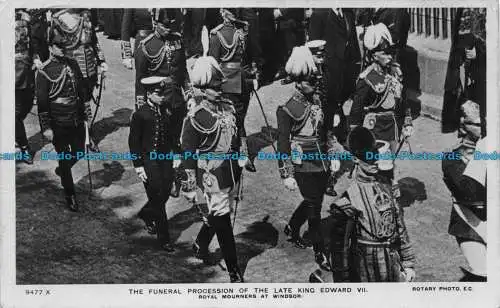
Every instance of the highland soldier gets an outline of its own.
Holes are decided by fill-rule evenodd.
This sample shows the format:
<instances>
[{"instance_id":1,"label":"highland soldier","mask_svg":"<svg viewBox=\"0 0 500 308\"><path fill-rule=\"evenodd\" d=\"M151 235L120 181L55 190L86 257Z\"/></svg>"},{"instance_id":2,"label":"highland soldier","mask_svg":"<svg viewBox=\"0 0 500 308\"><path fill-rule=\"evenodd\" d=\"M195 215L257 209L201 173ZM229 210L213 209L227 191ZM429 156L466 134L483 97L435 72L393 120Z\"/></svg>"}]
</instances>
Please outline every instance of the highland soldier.
<instances>
[{"instance_id":1,"label":"highland soldier","mask_svg":"<svg viewBox=\"0 0 500 308\"><path fill-rule=\"evenodd\" d=\"M344 105L344 112L347 116L351 129L361 125L371 130L377 139L389 142L391 152L395 153L399 143L412 135L413 131L411 112L409 108L403 110L401 94L402 93L401 72L397 63L393 61L394 48L389 30L381 23L367 28L364 38L364 43L373 62L366 70L361 73L358 80L355 93L351 97ZM403 113L405 116L402 137L400 137L397 122L398 115ZM387 171L382 172L390 179L394 179L394 170L387 160Z\"/></svg>"},{"instance_id":2,"label":"highland soldier","mask_svg":"<svg viewBox=\"0 0 500 308\"><path fill-rule=\"evenodd\" d=\"M249 105L251 88L247 82L247 78L256 73L256 63L251 63L251 59L248 59L247 46L247 39L249 28L248 22L237 19L238 8L224 8L220 11L224 22L210 31L211 34L208 55L213 57L218 61L223 72L227 80L222 86L222 92L224 97L232 101L236 110L236 118L241 147L240 151L248 156L247 138L244 123ZM245 166L248 171L255 172L255 167L252 160L247 160ZM244 66L253 66L253 71L244 69Z\"/></svg>"},{"instance_id":3,"label":"highland soldier","mask_svg":"<svg viewBox=\"0 0 500 308\"><path fill-rule=\"evenodd\" d=\"M412 281L415 276L415 258L404 220L403 211L393 194L391 184L386 178L378 175L380 161L367 158L367 153L383 153L390 145L385 141L375 140L375 136L365 127L358 126L352 130L348 138L348 147L353 156L355 167L353 174L353 179L346 191L331 207L332 223L330 238L331 261L333 269L333 278L335 282L397 282Z\"/></svg>"},{"instance_id":4,"label":"highland soldier","mask_svg":"<svg viewBox=\"0 0 500 308\"><path fill-rule=\"evenodd\" d=\"M121 34L121 40L122 60L125 67L129 69L132 69L133 52L136 52L138 46L141 41L153 33L153 17L151 9L141 8L143 9L125 9L123 14ZM135 37L134 48L132 51L130 39Z\"/></svg>"},{"instance_id":5,"label":"highland soldier","mask_svg":"<svg viewBox=\"0 0 500 308\"><path fill-rule=\"evenodd\" d=\"M448 231L450 235L455 236L458 244L470 267L470 271L466 271L461 281L486 281L487 271L486 255L487 251L486 224L487 218L486 195L486 165L484 160L475 159L475 151L486 152L485 145L485 139L481 139L481 132L480 109L479 105L471 101L467 101L461 106L462 116L460 127L462 138L459 144L452 150L461 158L457 160L443 160L442 164L443 178L445 183L452 194L453 204Z\"/></svg>"},{"instance_id":6,"label":"highland soldier","mask_svg":"<svg viewBox=\"0 0 500 308\"><path fill-rule=\"evenodd\" d=\"M148 198L146 205L142 208L138 215L146 223L146 227L149 233L156 234L160 247L168 252L175 251L170 241L167 215L165 206L169 198L174 178L173 161L162 159L160 155L168 154L173 150L177 142L170 129L172 124L173 106L167 95L172 91L171 82L168 77L153 76L142 79L141 83L147 91L147 102L143 105L133 114L130 126L129 143L130 151L137 156L133 163L137 174L144 184Z\"/></svg>"},{"instance_id":7,"label":"highland soldier","mask_svg":"<svg viewBox=\"0 0 500 308\"><path fill-rule=\"evenodd\" d=\"M64 159L57 160L59 165L54 172L60 177L65 194L67 204L70 210L78 212L78 204L75 197L75 191L71 169L77 161L77 153L82 153L85 148L86 131L85 122L91 119L91 111L90 102L86 98L83 76L77 63L65 55L64 49L67 43L66 37L51 29L48 37L50 52L50 58L39 68L36 80L36 94L38 105L38 112L42 133L48 140L52 142L59 156L65 155Z\"/></svg>"},{"instance_id":8,"label":"highland soldier","mask_svg":"<svg viewBox=\"0 0 500 308\"><path fill-rule=\"evenodd\" d=\"M216 235L227 267L231 282L243 282L243 277L238 265L235 241L230 217L234 201L238 193L241 170L238 163L238 155L239 143L236 120L236 111L231 101L223 97L222 92L223 78L224 76L216 60L212 57L203 56L197 59L193 68L192 75L193 85L202 91L204 99L190 110L184 122L181 141L184 158L182 164L185 170L182 182L182 193L190 202L195 202L197 185L201 188L205 196L208 207L208 214L193 246L197 257L207 262L209 257L209 245L215 233ZM194 154L200 154L199 160L192 159Z\"/></svg>"},{"instance_id":9,"label":"highland soldier","mask_svg":"<svg viewBox=\"0 0 500 308\"><path fill-rule=\"evenodd\" d=\"M40 53L43 50L37 49L36 38L31 27L32 23L31 16L25 9L16 9L16 18L15 33L16 35L15 48L15 134L16 145L20 150L23 155L22 160L28 164L33 164L33 157L29 146L25 128L23 121L31 110L33 105L35 77L34 68L38 68L42 65Z\"/></svg>"},{"instance_id":10,"label":"highland soldier","mask_svg":"<svg viewBox=\"0 0 500 308\"><path fill-rule=\"evenodd\" d=\"M285 68L288 74L296 83L296 91L292 98L277 109L278 134L278 150L281 155L287 154L289 158L279 160L279 171L286 187L292 191L298 187L304 199L294 212L284 231L297 248L307 248L306 244L300 235L300 229L307 219L309 226L309 231L312 237L312 243L316 262L323 268L329 271L330 267L327 259L321 229L321 209L324 195L327 189L328 180L331 173L339 170L340 161L334 158L344 149L337 141L333 133L333 128L325 127L322 106L324 102L324 93L317 93L317 88L321 89L322 77L318 72L314 57L307 45L294 48ZM311 45L319 43L315 48L324 47L324 41L313 41ZM301 159L312 155L316 158L310 159ZM330 161L326 156L332 157Z\"/></svg>"},{"instance_id":11,"label":"highland soldier","mask_svg":"<svg viewBox=\"0 0 500 308\"><path fill-rule=\"evenodd\" d=\"M99 76L108 69L102 50L95 32L95 25L92 24L90 9L74 9L63 9L53 12L51 16L50 30L56 33L63 38L63 50L66 57L73 59L77 62L81 71L83 78L80 86L81 86L85 95L82 99L86 102L90 102L92 98L92 94L98 83ZM98 150L91 137L91 149Z\"/></svg>"}]
</instances>

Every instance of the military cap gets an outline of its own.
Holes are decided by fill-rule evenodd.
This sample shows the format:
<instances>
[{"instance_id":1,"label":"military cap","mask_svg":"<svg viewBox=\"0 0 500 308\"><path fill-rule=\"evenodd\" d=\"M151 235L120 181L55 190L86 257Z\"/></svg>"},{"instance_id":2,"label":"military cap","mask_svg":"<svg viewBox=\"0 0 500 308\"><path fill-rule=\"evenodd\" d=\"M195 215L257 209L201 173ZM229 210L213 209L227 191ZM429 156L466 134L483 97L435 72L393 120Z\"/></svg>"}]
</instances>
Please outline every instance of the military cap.
<instances>
[{"instance_id":1,"label":"military cap","mask_svg":"<svg viewBox=\"0 0 500 308\"><path fill-rule=\"evenodd\" d=\"M372 132L366 128L362 126L357 126L352 130L348 136L348 142L347 140L349 150L354 156L361 160L371 164L376 162L373 160L368 160L366 153L370 152L375 153L377 152L377 143L375 138Z\"/></svg>"},{"instance_id":2,"label":"military cap","mask_svg":"<svg viewBox=\"0 0 500 308\"><path fill-rule=\"evenodd\" d=\"M145 87L147 91L152 91L163 88L168 82L168 77L155 76L151 76L151 77L142 78L140 82Z\"/></svg>"}]
</instances>

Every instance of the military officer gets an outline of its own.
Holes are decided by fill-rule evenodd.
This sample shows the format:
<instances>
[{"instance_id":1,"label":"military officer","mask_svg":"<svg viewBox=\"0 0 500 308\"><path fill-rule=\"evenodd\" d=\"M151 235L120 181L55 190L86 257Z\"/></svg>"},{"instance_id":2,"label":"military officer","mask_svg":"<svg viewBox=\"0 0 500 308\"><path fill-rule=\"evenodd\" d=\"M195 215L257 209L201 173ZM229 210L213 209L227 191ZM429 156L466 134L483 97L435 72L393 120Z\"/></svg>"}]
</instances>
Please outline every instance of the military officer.
<instances>
[{"instance_id":1,"label":"military officer","mask_svg":"<svg viewBox=\"0 0 500 308\"><path fill-rule=\"evenodd\" d=\"M359 125L366 127L371 130L377 139L389 142L391 152L395 154L399 140L412 136L413 130L411 112L409 108L403 108L401 95L402 91L401 74L398 63L393 61L394 47L389 30L384 24L380 23L367 28L364 38L364 42L373 63L364 70L359 76L355 91L351 97L344 105L344 112L347 116L351 129ZM390 179L394 179L394 169L387 160L386 165L380 168L387 168L387 171L380 171L379 174L384 174ZM403 135L400 139L397 120L399 114L404 114Z\"/></svg>"},{"instance_id":2,"label":"military officer","mask_svg":"<svg viewBox=\"0 0 500 308\"><path fill-rule=\"evenodd\" d=\"M487 216L486 197L486 168L483 161L475 159L474 151L485 152L481 145L485 142L481 139L480 106L476 103L468 100L461 106L462 120L460 126L461 133L463 137L453 151L459 159L451 159L443 160L442 167L444 181L452 194L453 202L448 232L456 238L458 244L470 267L470 272L466 272L461 281L486 281L487 272L486 261L487 242L485 233Z\"/></svg>"},{"instance_id":3,"label":"military officer","mask_svg":"<svg viewBox=\"0 0 500 308\"><path fill-rule=\"evenodd\" d=\"M50 26L53 31L64 37L64 52L66 57L74 59L78 64L82 73L83 78L81 86L83 87L85 95L84 100L90 102L94 88L97 86L99 76L108 69L102 50L95 32L95 25L92 24L91 11L88 9L62 9L54 11L51 16L51 22ZM91 149L98 150L97 146L91 137Z\"/></svg>"},{"instance_id":4,"label":"military officer","mask_svg":"<svg viewBox=\"0 0 500 308\"><path fill-rule=\"evenodd\" d=\"M58 161L58 166L55 171L60 178L63 186L67 204L70 210L77 211L79 207L76 198L71 168L77 161L77 152L84 152L86 132L85 121L89 121L91 117L91 108L85 92L83 76L77 63L72 59L67 57L64 49L67 43L66 38L59 32L51 30L48 38L50 49L50 58L39 68L36 80L36 93L38 105L38 111L42 134L49 140L53 142L55 149L60 156L65 155L64 159Z\"/></svg>"},{"instance_id":5,"label":"military officer","mask_svg":"<svg viewBox=\"0 0 500 308\"><path fill-rule=\"evenodd\" d=\"M182 164L185 170L182 182L182 193L189 201L196 202L196 189L198 185L202 189L208 206L208 215L198 235L193 247L197 257L206 261L209 255L209 245L215 233L216 235L227 267L231 282L244 282L243 276L238 265L235 241L230 216L235 197L237 196L241 172L241 168L237 162L239 145L236 120L237 113L231 101L223 96L222 89L224 75L216 60L212 57L203 56L197 59L194 65L192 75L193 85L201 90L203 94L203 100L190 110L184 122L181 141L184 154ZM196 161L193 156L196 152L201 156Z\"/></svg>"},{"instance_id":6,"label":"military officer","mask_svg":"<svg viewBox=\"0 0 500 308\"><path fill-rule=\"evenodd\" d=\"M324 270L331 270L326 254L321 229L321 208L329 177L331 173L339 170L340 164L339 154L343 149L334 136L333 129L324 125L324 118L322 108L322 104L326 102L321 83L324 82L316 64L313 55L307 45L294 48L285 68L287 72L296 83L296 91L292 98L277 109L278 134L278 150L281 155L287 154L288 158L279 159L279 171L285 185L289 190L294 190L298 187L303 198L304 199L294 212L284 231L297 248L307 248L306 244L300 235L300 229L307 219L316 261ZM314 41L320 44L313 48L324 47L325 41ZM317 158L301 159L308 156Z\"/></svg>"},{"instance_id":7,"label":"military officer","mask_svg":"<svg viewBox=\"0 0 500 308\"><path fill-rule=\"evenodd\" d=\"M141 8L143 9L125 9L123 15L121 30L121 40L122 60L125 67L129 69L133 68L132 64L133 56L133 50L136 51L139 43L148 36L153 33L153 18L151 9ZM132 51L130 40L131 38L135 38L134 48Z\"/></svg>"},{"instance_id":8,"label":"military officer","mask_svg":"<svg viewBox=\"0 0 500 308\"><path fill-rule=\"evenodd\" d=\"M234 8L224 8L220 10L223 18L223 23L211 30L210 44L208 54L217 60L228 81L222 85L222 92L224 97L232 101L236 110L237 118L238 135L240 136L241 152L248 156L248 151L246 133L244 123L249 105L251 89L246 81L251 73L245 70L243 66L251 66L256 67L247 56L247 39L249 28L249 22L238 20L238 9ZM252 159L246 161L245 167L248 171L255 172L255 167Z\"/></svg>"},{"instance_id":9,"label":"military officer","mask_svg":"<svg viewBox=\"0 0 500 308\"><path fill-rule=\"evenodd\" d=\"M138 215L145 222L148 232L157 234L157 238L161 248L168 252L175 251L170 241L167 215L165 205L169 198L174 178L172 160L162 159L163 155L170 153L177 141L170 130L172 123L172 101L167 98L175 85L169 77L152 76L141 79L141 83L146 90L148 100L133 114L130 126L129 143L130 151L138 158L132 161L137 174L144 184L148 198L146 205L142 208Z\"/></svg>"}]
</instances>

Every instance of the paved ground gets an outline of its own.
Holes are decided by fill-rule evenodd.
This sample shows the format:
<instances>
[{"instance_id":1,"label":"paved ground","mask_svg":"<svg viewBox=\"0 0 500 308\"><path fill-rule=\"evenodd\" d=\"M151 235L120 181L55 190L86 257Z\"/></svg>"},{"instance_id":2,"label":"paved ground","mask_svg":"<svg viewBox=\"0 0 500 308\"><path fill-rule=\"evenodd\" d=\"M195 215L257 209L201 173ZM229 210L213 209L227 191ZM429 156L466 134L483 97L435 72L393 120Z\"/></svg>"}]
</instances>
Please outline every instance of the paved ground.
<instances>
[{"instance_id":1,"label":"paved ground","mask_svg":"<svg viewBox=\"0 0 500 308\"><path fill-rule=\"evenodd\" d=\"M181 198L169 200L167 205L172 235L178 251L171 256L155 248L155 240L142 229L142 223L134 216L146 200L144 189L134 172L130 161L123 160L107 161L90 161L94 188L90 199L88 193L87 163L82 161L72 168L82 209L80 213L72 213L66 209L58 177L53 173L57 161L40 161L39 150L52 151L54 147L41 139L35 108L26 121L30 142L38 152L33 166L18 164L16 180L17 198L16 226L17 242L17 280L19 284L122 283L228 282L227 275L220 266L205 266L191 255L191 242L201 224L197 211ZM282 231L288 219L300 201L299 193L286 191L279 179L276 161L256 161L258 173L244 175L244 199L239 205L235 228L237 247L245 277L250 282L303 282L316 267L311 249L301 250L293 247L286 240ZM411 205L405 210L406 221L418 258L417 281L457 281L461 276L459 266L464 266L464 261L452 237L447 234L450 205L450 196L443 182L439 161L402 161L397 163L404 188L405 199ZM133 72L121 67L119 42L103 39L102 43L110 68L95 128L101 151L128 152L127 140L129 131L128 124L133 107ZM454 135L444 135L439 132L439 122L421 117L415 121L416 132L412 140L412 151L440 152L455 142ZM272 151L264 126L262 114L256 101L252 100L246 124L252 148ZM290 86L274 84L258 90L271 126L276 127L274 114L277 105L284 101L291 90ZM323 217L327 226L327 210L333 199L328 197L324 203ZM219 256L217 244L214 240L211 249Z\"/></svg>"}]
</instances>

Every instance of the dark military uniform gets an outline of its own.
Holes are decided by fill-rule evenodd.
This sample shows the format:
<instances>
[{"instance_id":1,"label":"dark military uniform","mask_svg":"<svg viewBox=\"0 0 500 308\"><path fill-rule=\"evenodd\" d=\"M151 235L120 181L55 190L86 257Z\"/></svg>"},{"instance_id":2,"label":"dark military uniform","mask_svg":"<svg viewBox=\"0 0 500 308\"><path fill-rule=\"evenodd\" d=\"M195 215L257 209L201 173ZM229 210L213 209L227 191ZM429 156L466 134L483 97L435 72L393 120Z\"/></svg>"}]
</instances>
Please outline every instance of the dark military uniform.
<instances>
[{"instance_id":1,"label":"dark military uniform","mask_svg":"<svg viewBox=\"0 0 500 308\"><path fill-rule=\"evenodd\" d=\"M238 133L240 137L246 137L246 131L244 127L244 122L248 109L250 97L250 89L246 82L246 73L243 68L247 60L245 57L247 46L247 38L248 30L231 22L226 22L214 28L211 32L208 55L214 57L217 61L228 81L222 85L222 92L224 96L232 101L236 110L236 121L238 129Z\"/></svg>"},{"instance_id":2,"label":"dark military uniform","mask_svg":"<svg viewBox=\"0 0 500 308\"><path fill-rule=\"evenodd\" d=\"M313 157L322 154L326 156L340 150L332 131L328 131L323 122L323 113L321 109L321 104L311 97L307 97L297 90L293 97L284 105L278 107L277 112L278 132L278 152L282 154L288 154L291 159L283 159L279 161L280 174L283 179L294 177L297 182L300 192L304 199L293 214L287 227L290 236L297 246L302 246L299 232L302 225L307 219L315 253L324 253L324 245L321 233L321 208L330 173L330 161L325 157ZM310 156L315 158L301 160L302 156Z\"/></svg>"},{"instance_id":3,"label":"dark military uniform","mask_svg":"<svg viewBox=\"0 0 500 308\"><path fill-rule=\"evenodd\" d=\"M303 45L305 41L305 35L304 20L305 10L302 8L280 8L281 16L275 20L277 33L275 49L279 55L279 65L283 68L292 51L293 47Z\"/></svg>"},{"instance_id":4,"label":"dark military uniform","mask_svg":"<svg viewBox=\"0 0 500 308\"><path fill-rule=\"evenodd\" d=\"M38 72L36 80L36 91L38 106L38 111L42 132L48 129L52 130L54 135L53 142L55 149L58 154L64 153L73 155L73 159L63 159L58 161L59 165L56 172L61 178L68 204L72 210L76 210L74 197L75 193L74 185L71 170L72 166L77 163L76 152L84 152L86 135L84 121L88 121L91 116L90 106L88 102L84 100L86 94L82 85L83 81L83 77L78 65L74 60L64 57L51 56L48 61L46 61Z\"/></svg>"},{"instance_id":5,"label":"dark military uniform","mask_svg":"<svg viewBox=\"0 0 500 308\"><path fill-rule=\"evenodd\" d=\"M154 222L156 229L151 232L156 232L161 246L170 245L170 239L168 227L168 220L165 205L169 198L174 177L173 173L172 160L168 160L157 158L155 154L166 154L172 151L177 142L170 128L172 125L172 110L170 106L159 106L148 101L138 109L132 116L130 127L129 141L130 152L137 157L133 162L134 168L143 167L147 176L147 180L144 185L148 199L148 201L139 213L139 217L144 220L147 224Z\"/></svg>"},{"instance_id":6,"label":"dark military uniform","mask_svg":"<svg viewBox=\"0 0 500 308\"><path fill-rule=\"evenodd\" d=\"M176 32L172 32L165 38L161 37L157 31L140 42L135 53L136 71L136 101L138 105L141 105L145 98L144 97L146 93L144 87L140 82L142 78L154 75L164 77L168 77L168 86L169 90L167 97L169 107L172 112L170 129L174 140L179 140L182 127L182 121L187 111L183 91L190 94L191 90L186 64L186 58L181 35Z\"/></svg>"},{"instance_id":7,"label":"dark military uniform","mask_svg":"<svg viewBox=\"0 0 500 308\"><path fill-rule=\"evenodd\" d=\"M230 219L230 214L233 202L238 189L241 170L237 162L239 143L236 124L236 112L231 101L216 95L204 100L190 111L184 121L182 136L182 147L183 153L189 153L193 154L197 152L201 155L213 155L212 158L194 160L190 157L183 159L182 165L187 170L197 170L198 187L201 187L207 200L208 210L208 224L203 225L197 237L195 246L198 256L203 258L208 255L208 247L215 233L216 234L231 278L231 282L243 281L237 262L236 247Z\"/></svg>"},{"instance_id":8,"label":"dark military uniform","mask_svg":"<svg viewBox=\"0 0 500 308\"><path fill-rule=\"evenodd\" d=\"M386 141L391 143L392 150L395 151L396 144L399 140L399 132L397 122L398 115L405 114L405 125L411 125L411 113L409 108L403 109L401 101L401 94L402 88L401 79L397 72L397 66L389 72L383 71L378 64L373 63L365 71L360 74L355 93L352 95L352 107L350 112L349 121L351 126L363 125L372 131L377 139Z\"/></svg>"},{"instance_id":9,"label":"dark military uniform","mask_svg":"<svg viewBox=\"0 0 500 308\"><path fill-rule=\"evenodd\" d=\"M90 101L93 90L97 83L98 77L98 66L105 61L104 55L102 51L91 20L91 12L86 9L65 9L52 13L52 30L65 38L64 51L66 56L75 60L79 66L83 76L83 81L82 85L85 90L85 101Z\"/></svg>"},{"instance_id":10,"label":"dark military uniform","mask_svg":"<svg viewBox=\"0 0 500 308\"><path fill-rule=\"evenodd\" d=\"M150 35L153 31L153 18L151 14L149 9L144 8L142 9L126 9L124 10L121 28L122 52L122 59L133 59L133 53L131 48L130 39L135 37L134 49L132 50L136 51L138 46L141 41Z\"/></svg>"}]
</instances>

